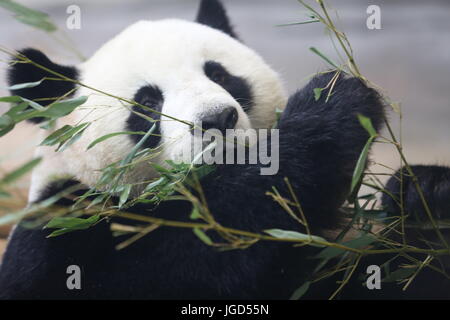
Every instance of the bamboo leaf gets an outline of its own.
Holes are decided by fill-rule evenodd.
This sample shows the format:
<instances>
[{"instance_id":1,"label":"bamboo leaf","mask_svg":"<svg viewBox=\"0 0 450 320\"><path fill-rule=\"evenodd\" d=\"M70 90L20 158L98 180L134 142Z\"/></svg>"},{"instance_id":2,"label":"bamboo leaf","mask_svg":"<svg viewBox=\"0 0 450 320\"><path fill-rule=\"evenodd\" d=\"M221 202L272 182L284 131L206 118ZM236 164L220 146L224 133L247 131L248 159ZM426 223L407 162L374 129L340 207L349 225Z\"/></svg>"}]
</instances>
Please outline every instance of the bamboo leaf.
<instances>
[{"instance_id":1,"label":"bamboo leaf","mask_svg":"<svg viewBox=\"0 0 450 320\"><path fill-rule=\"evenodd\" d=\"M355 192L355 188L359 185L363 175L364 169L365 169L368 156L371 145L374 139L374 137L370 137L366 143L358 159L352 178L350 194L352 194Z\"/></svg>"},{"instance_id":2,"label":"bamboo leaf","mask_svg":"<svg viewBox=\"0 0 450 320\"><path fill-rule=\"evenodd\" d=\"M316 48L314 47L310 47L309 50L316 54L324 60L329 64L335 68L339 70L341 69L334 61L327 57Z\"/></svg>"},{"instance_id":3,"label":"bamboo leaf","mask_svg":"<svg viewBox=\"0 0 450 320\"><path fill-rule=\"evenodd\" d=\"M190 217L190 219L195 220L201 218L201 216L199 212L198 208L194 207L191 212Z\"/></svg>"},{"instance_id":4,"label":"bamboo leaf","mask_svg":"<svg viewBox=\"0 0 450 320\"><path fill-rule=\"evenodd\" d=\"M56 151L62 151L75 142L79 139L84 131L91 123L83 123L75 127L69 126L71 125L66 125L55 131L42 141L40 145L50 146L60 143Z\"/></svg>"},{"instance_id":5,"label":"bamboo leaf","mask_svg":"<svg viewBox=\"0 0 450 320\"><path fill-rule=\"evenodd\" d=\"M59 129L55 131L44 139L40 144L42 146L51 146L61 141L61 136L73 129L73 127L69 125L65 125Z\"/></svg>"},{"instance_id":6,"label":"bamboo leaf","mask_svg":"<svg viewBox=\"0 0 450 320\"><path fill-rule=\"evenodd\" d=\"M284 230L280 229L271 229L267 230L263 230L265 232L272 236L276 238L287 239L295 239L307 241L311 240L316 241L323 242L327 242L324 238L317 236L310 235L301 233L300 232Z\"/></svg>"},{"instance_id":7,"label":"bamboo leaf","mask_svg":"<svg viewBox=\"0 0 450 320\"><path fill-rule=\"evenodd\" d=\"M8 87L7 89L10 90L17 90L21 89L37 87L38 86L42 83L44 79L39 80L41 81L32 82L22 83L13 85Z\"/></svg>"},{"instance_id":8,"label":"bamboo leaf","mask_svg":"<svg viewBox=\"0 0 450 320\"><path fill-rule=\"evenodd\" d=\"M299 25L308 24L313 23L321 21L317 19L312 19L314 20L310 20L298 22L289 23L276 25L278 27L292 26L297 25Z\"/></svg>"},{"instance_id":9,"label":"bamboo leaf","mask_svg":"<svg viewBox=\"0 0 450 320\"><path fill-rule=\"evenodd\" d=\"M57 229L47 236L49 238L58 236L70 232L78 230L83 230L87 229L92 226L99 221L101 215L94 215L88 218L64 217L56 217L49 221L44 227L50 229Z\"/></svg>"},{"instance_id":10,"label":"bamboo leaf","mask_svg":"<svg viewBox=\"0 0 450 320\"><path fill-rule=\"evenodd\" d=\"M140 131L136 132L130 131L124 131L122 132L116 132L109 134L103 136L93 141L87 148L88 151L90 149L99 143L116 136L121 135L145 135L145 132Z\"/></svg>"},{"instance_id":11,"label":"bamboo leaf","mask_svg":"<svg viewBox=\"0 0 450 320\"><path fill-rule=\"evenodd\" d=\"M290 298L290 300L298 300L308 291L311 284L311 282L309 281L307 281L294 292Z\"/></svg>"},{"instance_id":12,"label":"bamboo leaf","mask_svg":"<svg viewBox=\"0 0 450 320\"><path fill-rule=\"evenodd\" d=\"M376 137L377 135L377 133L372 124L371 119L360 114L357 115L357 116L360 123L364 128L369 133L370 137Z\"/></svg>"},{"instance_id":13,"label":"bamboo leaf","mask_svg":"<svg viewBox=\"0 0 450 320\"><path fill-rule=\"evenodd\" d=\"M209 236L202 230L198 228L194 228L193 231L196 236L206 244L208 245L212 245L213 243Z\"/></svg>"},{"instance_id":14,"label":"bamboo leaf","mask_svg":"<svg viewBox=\"0 0 450 320\"><path fill-rule=\"evenodd\" d=\"M0 6L9 11L15 14L15 19L23 23L48 32L52 32L58 29L50 20L47 14L43 13L39 11L33 10L10 0L0 0Z\"/></svg>"},{"instance_id":15,"label":"bamboo leaf","mask_svg":"<svg viewBox=\"0 0 450 320\"><path fill-rule=\"evenodd\" d=\"M0 117L0 137L5 135L9 132L15 127L15 123L11 116L5 114Z\"/></svg>"},{"instance_id":16,"label":"bamboo leaf","mask_svg":"<svg viewBox=\"0 0 450 320\"><path fill-rule=\"evenodd\" d=\"M323 89L321 88L315 88L313 89L315 101L318 101L320 99Z\"/></svg>"},{"instance_id":17,"label":"bamboo leaf","mask_svg":"<svg viewBox=\"0 0 450 320\"><path fill-rule=\"evenodd\" d=\"M128 184L124 186L124 189L121 194L119 199L119 203L118 205L120 209L124 204L125 204L129 197L132 186L131 184Z\"/></svg>"},{"instance_id":18,"label":"bamboo leaf","mask_svg":"<svg viewBox=\"0 0 450 320\"><path fill-rule=\"evenodd\" d=\"M0 102L11 103L17 103L22 101L22 98L18 96L8 96L4 97L0 97Z\"/></svg>"},{"instance_id":19,"label":"bamboo leaf","mask_svg":"<svg viewBox=\"0 0 450 320\"><path fill-rule=\"evenodd\" d=\"M67 100L49 105L44 111L40 112L37 116L42 117L54 118L58 118L66 115L72 112L74 109L83 104L87 101L88 97L84 96L81 96L76 98Z\"/></svg>"},{"instance_id":20,"label":"bamboo leaf","mask_svg":"<svg viewBox=\"0 0 450 320\"><path fill-rule=\"evenodd\" d=\"M90 124L91 123L85 123L76 127L72 133L71 131L71 137L67 138L69 139L64 141L66 142L61 143L56 150L57 151L63 151L67 148L73 144L81 137L83 133L87 128Z\"/></svg>"},{"instance_id":21,"label":"bamboo leaf","mask_svg":"<svg viewBox=\"0 0 450 320\"><path fill-rule=\"evenodd\" d=\"M376 239L373 235L365 234L359 238L355 239L343 243L341 244L347 247L356 249L365 247L376 241ZM325 259L330 259L338 256L346 252L346 250L338 248L332 247L328 247L323 250L317 255L316 254L316 258Z\"/></svg>"},{"instance_id":22,"label":"bamboo leaf","mask_svg":"<svg viewBox=\"0 0 450 320\"><path fill-rule=\"evenodd\" d=\"M28 103L26 102L22 102L10 108L10 109L4 114L9 116L13 119L15 118L28 107Z\"/></svg>"},{"instance_id":23,"label":"bamboo leaf","mask_svg":"<svg viewBox=\"0 0 450 320\"><path fill-rule=\"evenodd\" d=\"M17 180L24 175L30 171L41 162L41 158L36 158L32 160L23 165L22 166L6 175L3 179L0 180L0 185L9 184Z\"/></svg>"}]
</instances>

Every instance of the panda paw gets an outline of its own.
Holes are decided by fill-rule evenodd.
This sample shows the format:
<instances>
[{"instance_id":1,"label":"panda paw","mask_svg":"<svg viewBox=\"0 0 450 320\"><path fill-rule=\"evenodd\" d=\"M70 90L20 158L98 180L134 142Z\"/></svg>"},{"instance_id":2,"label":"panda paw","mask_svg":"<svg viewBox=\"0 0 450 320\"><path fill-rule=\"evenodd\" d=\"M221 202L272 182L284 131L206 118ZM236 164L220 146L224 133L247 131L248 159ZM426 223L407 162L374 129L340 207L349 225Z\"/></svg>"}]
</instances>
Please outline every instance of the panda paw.
<instances>
[{"instance_id":1,"label":"panda paw","mask_svg":"<svg viewBox=\"0 0 450 320\"><path fill-rule=\"evenodd\" d=\"M323 120L329 123L333 123L342 127L349 126L349 130L354 131L356 127L360 125L355 115L360 114L370 118L375 129L378 130L381 128L384 116L384 105L383 100L379 93L374 89L370 87L361 79L341 73L337 75L335 72L321 73L312 78L306 86L292 95L289 100L280 122L285 121L293 117L299 118L299 115L309 118L313 116L319 117Z\"/></svg>"}]
</instances>

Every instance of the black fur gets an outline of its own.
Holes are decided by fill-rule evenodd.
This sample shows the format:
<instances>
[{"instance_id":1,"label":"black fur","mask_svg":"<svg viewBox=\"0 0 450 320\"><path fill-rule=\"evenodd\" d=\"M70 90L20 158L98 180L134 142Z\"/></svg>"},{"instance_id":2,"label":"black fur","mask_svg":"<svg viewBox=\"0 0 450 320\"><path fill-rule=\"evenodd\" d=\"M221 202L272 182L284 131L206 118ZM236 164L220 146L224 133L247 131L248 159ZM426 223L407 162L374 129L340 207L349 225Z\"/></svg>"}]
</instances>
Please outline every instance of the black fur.
<instances>
[{"instance_id":1,"label":"black fur","mask_svg":"<svg viewBox=\"0 0 450 320\"><path fill-rule=\"evenodd\" d=\"M131 113L127 121L127 128L131 131L140 131L147 132L155 123L156 127L151 135L145 142L144 146L150 148L155 148L159 143L161 139L160 122L160 114L143 108L136 105L132 107L134 111L141 113L156 121L152 122L137 114ZM162 107L164 103L164 98L160 89L156 86L152 85L148 85L139 89L135 95L133 100L138 103L148 107L158 112L162 112ZM130 135L134 142L139 142L142 136L138 135Z\"/></svg>"},{"instance_id":2,"label":"black fur","mask_svg":"<svg viewBox=\"0 0 450 320\"><path fill-rule=\"evenodd\" d=\"M212 28L220 30L234 38L238 38L231 25L225 9L219 0L202 0L198 11L196 21L199 23L212 27Z\"/></svg>"},{"instance_id":3,"label":"black fur","mask_svg":"<svg viewBox=\"0 0 450 320\"><path fill-rule=\"evenodd\" d=\"M411 221L422 223L429 221L427 217L423 203L416 188L416 184L405 168L401 168L391 177L386 185L386 189L391 195L387 194L383 194L382 202L388 212L394 216L401 216L402 214L399 204L402 197L403 199L404 215L408 214ZM435 219L446 219L450 218L450 168L441 166L431 166L418 165L410 167L417 178L420 188L423 192L430 210Z\"/></svg>"},{"instance_id":4,"label":"black fur","mask_svg":"<svg viewBox=\"0 0 450 320\"><path fill-rule=\"evenodd\" d=\"M114 245L124 239L112 238L105 223L88 230L79 231L53 239L45 239L47 231L18 228L13 235L0 272L0 298L141 298L264 298L281 299L288 298L294 289L299 286L311 270L312 261L307 259L314 251L309 247L294 247L287 243L259 242L246 250L219 251L202 243L189 229L161 227L122 251L114 251ZM333 74L319 75L291 97L279 123L280 135L280 171L274 176L260 176L261 165L223 165L203 180L202 184L209 207L218 221L224 226L259 232L271 228L302 231L305 230L265 193L274 187L287 196L284 178L288 177L300 201L313 232L319 234L321 229L336 225L337 210L347 195L353 168L367 139L367 133L358 122L356 114L360 113L372 119L376 128L380 127L383 110L378 94L357 79L340 77L328 102L313 99L313 89L326 87ZM187 219L192 205L184 201L167 201L156 208L140 207L130 210L167 219ZM66 269L69 264L79 264L83 270L82 291L65 290ZM212 231L209 236L217 237Z\"/></svg>"},{"instance_id":5,"label":"black fur","mask_svg":"<svg viewBox=\"0 0 450 320\"><path fill-rule=\"evenodd\" d=\"M31 88L20 89L11 91L12 95L17 95L32 100L42 98L56 98L64 95L76 87L73 82L65 81L44 80L39 86ZM45 77L50 77L55 78L56 76L31 64L25 63L17 63L12 65L8 72L8 82L10 86L17 84L23 83L40 81ZM42 66L65 76L71 79L77 79L78 75L76 68L69 66L65 66L57 64L51 61L45 54L38 50L30 48L22 50L18 52L32 61ZM55 100L43 100L38 103L45 106L53 102ZM28 121L36 123L42 122L45 118L33 118Z\"/></svg>"},{"instance_id":6,"label":"black fur","mask_svg":"<svg viewBox=\"0 0 450 320\"><path fill-rule=\"evenodd\" d=\"M0 299L8 298L25 299L37 299L50 298L59 299L70 298L74 299L85 297L85 292L75 290L69 292L63 279L67 279L66 268L76 263L82 270L82 276L85 280L83 286L91 292L101 289L101 283L97 282L108 269L108 258L113 252L112 236L108 224L104 221L92 229L78 232L70 233L63 237L51 238L45 238L51 232L42 229L42 225L37 227L34 218L28 218L21 222L14 230L3 258L3 262L0 266ZM76 185L77 181L70 180L53 183L43 190L38 201L40 201ZM72 205L72 201L66 198L62 198L55 204L62 205ZM74 196L83 194L82 190L74 192ZM94 244L93 250L85 249Z\"/></svg>"},{"instance_id":7,"label":"black fur","mask_svg":"<svg viewBox=\"0 0 450 320\"><path fill-rule=\"evenodd\" d=\"M204 71L208 78L222 86L225 90L229 92L232 97L240 104L245 112L249 112L253 105L253 99L251 89L249 84L244 78L232 75L219 63L214 61L207 61L204 66Z\"/></svg>"},{"instance_id":8,"label":"black fur","mask_svg":"<svg viewBox=\"0 0 450 320\"><path fill-rule=\"evenodd\" d=\"M398 270L405 265L411 265L411 260L402 255L392 254L377 254L363 257L355 271L353 276L337 298L344 299L450 299L450 280L438 272L426 267L417 275L406 290L402 290L402 285L395 282L381 282L381 290L368 290L365 285L365 280L367 276L366 270L368 266L375 265L380 266L382 279L386 278L386 270L383 266L388 263L391 272ZM408 215L404 235L407 243L420 248L429 249L444 249L442 242L433 229L422 229L415 227L407 227L410 222L423 226L430 221L426 213L415 184L405 167L395 173L388 181L385 187L388 193L382 195L382 205L390 216L399 218L402 214L399 202L402 194L404 210L403 214ZM418 180L419 185L424 194L434 219L448 219L450 215L450 167L416 165L411 167ZM338 281L342 281L344 275L341 273L328 279L320 281L316 284L312 285L305 298L328 298L338 286ZM450 271L450 258L446 256L436 256L429 265L437 270L444 269L447 275ZM418 261L423 261L426 255L422 254L409 253L408 255ZM402 241L400 234L391 231L389 238L399 242ZM446 241L450 244L450 233L445 229L441 231ZM401 181L401 171L404 176Z\"/></svg>"}]
</instances>

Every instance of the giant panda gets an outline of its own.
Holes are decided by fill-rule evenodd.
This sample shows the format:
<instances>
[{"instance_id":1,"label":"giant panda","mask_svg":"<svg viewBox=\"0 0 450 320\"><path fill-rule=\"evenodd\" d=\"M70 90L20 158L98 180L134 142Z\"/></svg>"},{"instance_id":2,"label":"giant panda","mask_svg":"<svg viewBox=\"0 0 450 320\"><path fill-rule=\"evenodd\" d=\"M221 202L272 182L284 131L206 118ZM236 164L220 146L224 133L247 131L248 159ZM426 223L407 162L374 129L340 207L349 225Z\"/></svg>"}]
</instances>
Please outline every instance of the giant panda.
<instances>
[{"instance_id":1,"label":"giant panda","mask_svg":"<svg viewBox=\"0 0 450 320\"><path fill-rule=\"evenodd\" d=\"M187 123L207 122L210 128L219 129L279 129L279 171L273 175L260 175L263 163L217 164L215 170L200 180L205 198L218 223L224 226L259 233L272 228L305 232L303 227L265 193L275 188L282 194L288 192L285 177L298 195L311 234L325 236L325 231L341 227L339 210L348 195L354 167L369 136L358 120L357 114L370 118L375 129L380 131L384 117L384 104L379 94L359 79L343 74L338 75L332 96L314 97L314 88L325 88L336 74L328 72L317 74L305 87L288 97L279 76L262 58L238 38L219 0L202 0L195 23L175 19L137 22L106 43L88 60L75 67L58 65L37 49L24 49L20 53L35 62L66 77L79 80L87 86L80 86L71 81L43 81L38 87L17 89L11 93L33 100L48 97L88 96L88 100L70 114L59 119L52 130L86 121L92 122L81 137L63 152L55 152L54 147L39 146L35 154L43 160L33 172L29 198L30 205L45 200L73 185L82 185L87 189L95 187L102 168L122 159L139 141L134 135L119 135L87 150L93 140L110 133L128 131L155 131L143 147L160 148L152 162L162 165L168 160L179 160L182 150L192 142L191 128ZM110 227L121 215L102 220L93 227L52 238L47 237L50 231L38 225L31 228L23 224L33 218L28 217L13 229L0 269L0 299L287 299L310 275L316 264L310 257L319 249L311 246L298 247L285 242L259 241L247 248L222 251L201 242L191 229L161 227L121 251L114 248L123 238L113 236ZM188 221L193 206L187 200L161 202L158 206L138 204L127 211L169 220ZM8 72L10 85L38 81L50 74L29 64L13 64ZM343 293L343 298L384 298L387 291L394 297L411 297L399 289L369 291L358 281L352 282ZM158 172L147 163L141 163L123 179L133 183L158 179ZM328 298L330 289L336 288L336 278L308 290L306 298ZM72 265L81 267L81 290L70 290L67 286L67 268ZM93 88L148 106L155 111L149 111L132 104L125 106L113 96L102 94ZM58 206L73 205L73 196L58 200ZM145 120L132 111L143 113L155 122ZM285 109L277 123L276 108ZM207 231L210 237L220 241L218 233ZM42 129L43 139L50 131ZM415 290L415 297L425 297ZM447 291L441 290L437 294L444 296ZM37 123L44 119L31 119Z\"/></svg>"}]
</instances>

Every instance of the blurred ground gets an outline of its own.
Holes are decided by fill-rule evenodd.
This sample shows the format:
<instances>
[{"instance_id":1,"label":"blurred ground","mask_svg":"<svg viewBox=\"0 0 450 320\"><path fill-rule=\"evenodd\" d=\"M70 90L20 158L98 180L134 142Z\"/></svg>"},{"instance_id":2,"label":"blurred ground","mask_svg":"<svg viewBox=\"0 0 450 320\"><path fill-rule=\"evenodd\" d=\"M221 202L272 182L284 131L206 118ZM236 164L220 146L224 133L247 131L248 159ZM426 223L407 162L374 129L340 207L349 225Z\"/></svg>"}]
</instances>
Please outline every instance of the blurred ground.
<instances>
[{"instance_id":1,"label":"blurred ground","mask_svg":"<svg viewBox=\"0 0 450 320\"><path fill-rule=\"evenodd\" d=\"M429 163L450 164L450 83L450 3L446 1L416 1L408 0L396 1L358 0L330 1L329 2L338 12L340 19L339 27L344 30L352 43L357 63L365 76L386 90L393 100L401 102L403 107L403 146L407 159L412 163ZM304 85L309 75L326 67L320 58L307 49L313 45L331 57L335 57L331 42L320 24L313 24L285 27L275 27L279 24L305 20L304 10L296 0L224 0L237 31L246 44L255 49L282 75L290 92ZM142 19L156 19L168 17L193 19L198 4L198 0L131 0L127 1L109 0L94 1L80 0L75 3L81 7L82 30L66 30L67 35L73 39L77 48L88 57L104 42L135 21ZM9 49L18 49L31 46L42 50L57 61L65 63L77 63L76 57L46 34L21 24L13 19L10 13L0 9L0 45ZM3 170L18 166L30 157L33 145L37 144L34 127L24 124L0 140L0 165ZM58 26L65 29L66 7L74 2L70 0L51 1L47 0L19 0L22 4L48 13ZM393 148L384 144L377 144L373 153L374 161L398 168L399 160ZM366 8L370 3L381 6L382 30L367 30L366 25ZM5 88L5 63L0 65L0 96L7 95ZM392 113L390 117L397 131L397 115ZM8 106L0 105L0 113ZM384 171L379 167L372 169L377 172ZM20 186L26 189L26 180Z\"/></svg>"}]
</instances>

